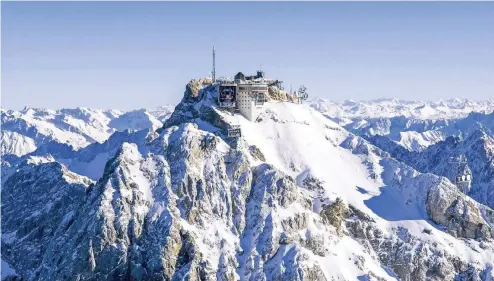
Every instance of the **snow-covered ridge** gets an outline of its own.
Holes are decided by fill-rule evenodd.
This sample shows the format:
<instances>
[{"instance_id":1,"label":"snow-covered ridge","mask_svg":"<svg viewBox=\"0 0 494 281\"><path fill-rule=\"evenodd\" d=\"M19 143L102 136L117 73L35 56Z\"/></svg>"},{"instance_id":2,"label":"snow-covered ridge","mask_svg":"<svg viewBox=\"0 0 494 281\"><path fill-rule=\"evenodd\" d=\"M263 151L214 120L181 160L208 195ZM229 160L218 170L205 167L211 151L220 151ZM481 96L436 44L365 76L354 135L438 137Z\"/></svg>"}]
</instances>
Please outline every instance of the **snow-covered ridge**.
<instances>
[{"instance_id":1,"label":"snow-covered ridge","mask_svg":"<svg viewBox=\"0 0 494 281\"><path fill-rule=\"evenodd\" d=\"M310 106L284 102L266 102L256 122L216 107L217 90L213 85L205 82L194 96L186 92L182 101L160 129L155 131L116 132L103 143L96 142L74 151L69 145L53 143L22 157L9 156L2 159L2 259L25 280L219 280L223 281L252 280L308 281L331 280L460 280L491 281L494 276L493 210L464 195L448 178L420 172L395 159L363 138L355 135ZM224 130L238 124L243 132L240 138L228 138Z\"/></svg>"},{"instance_id":2,"label":"snow-covered ridge","mask_svg":"<svg viewBox=\"0 0 494 281\"><path fill-rule=\"evenodd\" d=\"M310 106L322 113L328 118L343 126L351 132L364 137L384 136L399 145L411 151L420 151L429 146L444 140L450 136L466 138L480 129L489 136L494 137L494 102L490 100L480 101L464 99L454 99L434 101L406 101L394 99L383 99L367 101L347 101L340 103L330 101L323 99L316 99L309 102Z\"/></svg>"},{"instance_id":3,"label":"snow-covered ridge","mask_svg":"<svg viewBox=\"0 0 494 281\"><path fill-rule=\"evenodd\" d=\"M129 129L133 130L150 129L154 130L162 126L173 111L174 106L168 105L157 107L153 109L142 109L126 111L120 110L105 110L88 108L58 109L26 108L19 111L1 109L2 121L2 132L1 155L12 154L20 156L31 152L51 141L68 144L77 149L84 147L91 143L105 141L114 132ZM312 107L353 132L356 126L360 130L368 124L374 122L369 120L373 118L393 118L397 117L413 119L417 123L448 122L444 119L455 119L464 118L472 112L489 113L494 110L494 101L478 101L463 99L454 99L434 101L406 101L395 99L380 99L368 101L359 101L349 100L342 102L336 102L320 98L307 102ZM393 140L410 149L416 150L437 142L452 134L431 132L416 131L404 128L393 135ZM385 135L376 128L368 134L373 134Z\"/></svg>"},{"instance_id":4,"label":"snow-covered ridge","mask_svg":"<svg viewBox=\"0 0 494 281\"><path fill-rule=\"evenodd\" d=\"M52 142L67 144L77 149L84 147L95 142L104 142L116 131L149 129L153 131L162 126L173 110L173 106L164 106L151 110L142 109L129 111L113 110L105 110L86 108L63 109L57 110L34 108L26 108L20 111L1 109L2 138L1 155L12 154L21 156L31 152L42 146Z\"/></svg>"},{"instance_id":5,"label":"snow-covered ridge","mask_svg":"<svg viewBox=\"0 0 494 281\"><path fill-rule=\"evenodd\" d=\"M494 111L494 100L473 100L456 98L452 99L433 101L410 101L395 99L380 99L365 101L347 100L343 102L336 102L321 98L317 98L307 102L313 108L333 118L373 118L384 117L389 118L399 116L403 116L416 119L450 119L466 117L469 113L474 112L490 113Z\"/></svg>"}]
</instances>

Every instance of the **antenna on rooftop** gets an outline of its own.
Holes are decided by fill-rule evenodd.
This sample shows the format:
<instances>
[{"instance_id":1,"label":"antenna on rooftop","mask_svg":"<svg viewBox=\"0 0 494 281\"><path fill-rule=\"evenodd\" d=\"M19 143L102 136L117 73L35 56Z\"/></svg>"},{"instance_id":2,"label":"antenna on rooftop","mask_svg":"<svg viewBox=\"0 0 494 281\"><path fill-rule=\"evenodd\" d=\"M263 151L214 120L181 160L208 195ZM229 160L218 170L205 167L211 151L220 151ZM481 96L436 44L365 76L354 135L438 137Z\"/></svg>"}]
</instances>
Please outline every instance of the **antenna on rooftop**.
<instances>
[{"instance_id":1,"label":"antenna on rooftop","mask_svg":"<svg viewBox=\"0 0 494 281\"><path fill-rule=\"evenodd\" d=\"M259 70L258 70L255 78L257 79L262 78L264 79L265 78L265 74L263 70L263 65L260 65L260 66Z\"/></svg>"},{"instance_id":2,"label":"antenna on rooftop","mask_svg":"<svg viewBox=\"0 0 494 281\"><path fill-rule=\"evenodd\" d=\"M215 70L215 49L213 45L212 57L213 55L213 60L212 75L212 82L214 83L216 82L215 75L216 75Z\"/></svg>"}]
</instances>

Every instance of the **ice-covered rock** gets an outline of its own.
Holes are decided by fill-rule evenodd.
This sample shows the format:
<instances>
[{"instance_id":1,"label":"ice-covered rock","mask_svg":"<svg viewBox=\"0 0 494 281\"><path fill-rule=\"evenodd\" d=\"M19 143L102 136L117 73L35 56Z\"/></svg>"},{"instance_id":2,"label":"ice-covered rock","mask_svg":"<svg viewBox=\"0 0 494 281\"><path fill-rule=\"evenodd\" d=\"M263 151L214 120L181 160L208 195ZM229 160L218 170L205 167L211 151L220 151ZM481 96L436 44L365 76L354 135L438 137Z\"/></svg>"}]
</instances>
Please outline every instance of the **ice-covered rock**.
<instances>
[{"instance_id":1,"label":"ice-covered rock","mask_svg":"<svg viewBox=\"0 0 494 281\"><path fill-rule=\"evenodd\" d=\"M257 122L251 122L241 116L216 107L216 88L208 79L192 81L186 88L184 97L162 128L156 131L118 132L103 143L95 143L78 150L56 144L23 157L5 159L6 172L2 188L2 258L25 280L333 280L449 280L475 278L485 281L492 279L493 243L490 238L493 210L468 198L445 177L422 173L392 158L390 154L349 132L310 107L287 102L266 102ZM242 137L236 139L228 138L225 131L233 125L241 125ZM39 196L27 198L34 192Z\"/></svg>"},{"instance_id":2,"label":"ice-covered rock","mask_svg":"<svg viewBox=\"0 0 494 281\"><path fill-rule=\"evenodd\" d=\"M76 150L87 146L92 143L103 142L109 138L112 134L118 131L148 129L153 131L162 126L162 123L166 120L173 110L172 106L164 106L151 110L135 110L127 111L80 108L55 110L32 108L27 108L21 111L1 110L2 126L2 140L1 151L2 155L12 154L18 156L22 156L32 152L38 148L53 142L71 146Z\"/></svg>"}]
</instances>

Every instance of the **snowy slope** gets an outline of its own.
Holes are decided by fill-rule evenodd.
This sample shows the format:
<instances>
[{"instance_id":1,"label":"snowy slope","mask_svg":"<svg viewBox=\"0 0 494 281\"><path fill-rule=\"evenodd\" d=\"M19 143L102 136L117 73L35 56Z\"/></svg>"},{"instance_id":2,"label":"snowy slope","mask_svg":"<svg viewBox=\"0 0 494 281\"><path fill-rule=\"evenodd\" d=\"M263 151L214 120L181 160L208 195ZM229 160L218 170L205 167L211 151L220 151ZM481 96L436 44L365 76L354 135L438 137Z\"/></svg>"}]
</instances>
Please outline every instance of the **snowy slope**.
<instances>
[{"instance_id":1,"label":"snowy slope","mask_svg":"<svg viewBox=\"0 0 494 281\"><path fill-rule=\"evenodd\" d=\"M14 269L10 267L10 265L3 260L1 260L1 269L0 267L1 273L1 279L4 280L4 278L10 277L15 276L13 277L17 276L17 275Z\"/></svg>"},{"instance_id":2,"label":"snowy slope","mask_svg":"<svg viewBox=\"0 0 494 281\"><path fill-rule=\"evenodd\" d=\"M419 151L443 140L448 135L438 130L430 130L424 132L408 131L400 132L399 137L395 138L390 138L400 145L412 151Z\"/></svg>"},{"instance_id":3,"label":"snowy slope","mask_svg":"<svg viewBox=\"0 0 494 281\"><path fill-rule=\"evenodd\" d=\"M340 103L321 98L317 98L307 102L313 108L334 118L363 118L365 119L381 117L386 118L401 116L414 119L453 119L465 117L472 112L491 113L494 111L494 101L490 100L484 101L480 101L457 98L453 99L434 101L409 101L394 99L381 99L366 101L360 101L348 100Z\"/></svg>"},{"instance_id":4,"label":"snowy slope","mask_svg":"<svg viewBox=\"0 0 494 281\"><path fill-rule=\"evenodd\" d=\"M378 175L382 173L384 168L380 164L379 157L369 156L372 160L367 159L363 161L339 146L343 139L351 136L344 129L329 121L315 111L309 111L298 105L287 103L267 104L265 113L261 115L259 123L251 123L239 115L232 116L226 113L219 113L230 123L234 125L241 125L244 138L249 144L257 146L265 157L266 161L297 179L299 184L307 174L314 175L327 183L327 200L333 200L338 195L348 202L372 213L380 213L385 218L389 216L395 218L410 218L414 220L410 223L406 222L390 223L387 218L384 222L388 230L404 227L422 240L427 240L421 232L426 228L431 227L425 212L426 207L422 204L413 208L403 206L404 195L399 192L390 190L391 196L383 196L384 203L400 208L396 210L387 210L382 208L371 211L364 202L372 197L379 197L382 185L396 180L393 178L379 179ZM421 177L422 185L430 185L434 182L441 183L439 190L448 189L457 190L448 180L444 183L436 177ZM470 252L469 245L464 244L451 254L461 256L466 252ZM457 243L455 238L440 235L446 249L452 243ZM179 116L176 120L195 117L194 111L191 107L183 109L190 114ZM478 262L484 263L492 259L492 251ZM415 192L415 197L419 197L428 191L422 189ZM404 169L399 165L395 164L392 169ZM193 108L200 111L202 107L196 104ZM411 176L419 176L418 172L411 172ZM409 184L413 186L414 179L408 179ZM207 100L203 103L207 106L212 102ZM222 123L217 120L212 120L213 123ZM467 201L476 204L472 201L465 197ZM369 165L372 169L368 172ZM381 210L387 211L382 214Z\"/></svg>"},{"instance_id":5,"label":"snowy slope","mask_svg":"<svg viewBox=\"0 0 494 281\"><path fill-rule=\"evenodd\" d=\"M470 172L471 176L471 184L463 186L463 191L476 200L491 207L494 207L494 139L481 130L479 130L474 133L465 139L450 137L445 140L430 146L418 152L411 152L396 145L383 137L376 137L370 138L370 141L382 149L390 153L394 158L407 164L422 172L427 172L447 177L453 182L460 171L466 170ZM462 157L466 163L463 167L456 163L451 163L452 159L458 159L458 157Z\"/></svg>"},{"instance_id":6,"label":"snowy slope","mask_svg":"<svg viewBox=\"0 0 494 281\"><path fill-rule=\"evenodd\" d=\"M2 155L11 154L21 156L33 151L37 148L52 142L71 145L76 150L96 142L103 142L116 131L149 129L153 131L162 126L162 123L174 109L170 106L164 106L151 111L143 110L124 111L114 110L101 110L86 108L65 109L57 110L27 108L21 111L2 110Z\"/></svg>"},{"instance_id":7,"label":"snowy slope","mask_svg":"<svg viewBox=\"0 0 494 281\"><path fill-rule=\"evenodd\" d=\"M342 128L328 120L316 112L302 106L288 103L267 104L261 123L252 123L239 116L227 117L231 122L240 124L246 141L257 146L263 151L267 161L300 181L308 174L321 180L326 183L327 200L333 200L337 197L341 197L344 201L368 213L381 224L381 228L391 232L393 228L404 227L417 237L421 239L429 239L421 232L427 228L431 228L430 222L424 206L407 206L402 204L407 200L404 194L399 190L383 188L391 178L380 178L372 179L367 166L369 163L338 145L351 136ZM372 163L370 172L384 175L390 172L381 164L387 162L386 158L380 160L379 156L370 154ZM446 234L433 232L445 247L451 243L457 243L455 239ZM471 251L468 245L460 243L456 248L451 250L450 254L460 256L464 253ZM342 270L340 276L349 280L357 280L359 272ZM479 260L475 258L469 262L487 262L494 257L492 252ZM416 188L412 179L408 179L413 189L417 189L415 197L427 192ZM340 253L338 264L344 264L349 257ZM334 275L340 268L328 268L327 271ZM431 184L427 179L423 179L425 185ZM330 264L329 260L320 262ZM420 176L415 171L415 176Z\"/></svg>"},{"instance_id":8,"label":"snowy slope","mask_svg":"<svg viewBox=\"0 0 494 281\"><path fill-rule=\"evenodd\" d=\"M17 156L21 156L27 154L36 150L36 145L33 139L19 133L10 131L2 131L1 136L1 155L9 154L13 154Z\"/></svg>"},{"instance_id":9,"label":"snowy slope","mask_svg":"<svg viewBox=\"0 0 494 281\"><path fill-rule=\"evenodd\" d=\"M164 106L159 106L153 109L147 109L147 112L153 116L161 122L164 123L172 113L174 111L174 107L176 106L170 105L166 105Z\"/></svg>"},{"instance_id":10,"label":"snowy slope","mask_svg":"<svg viewBox=\"0 0 494 281\"><path fill-rule=\"evenodd\" d=\"M319 111L332 120L343 126L350 131L363 137L384 136L407 149L413 151L418 151L445 139L450 136L455 136L466 138L477 130L481 130L494 137L494 104L490 101L475 101L455 99L446 101L430 102L419 102L392 100L360 101L348 101L341 104L320 99L309 102L310 106Z\"/></svg>"},{"instance_id":11,"label":"snowy slope","mask_svg":"<svg viewBox=\"0 0 494 281\"><path fill-rule=\"evenodd\" d=\"M24 156L3 159L2 196L2 259L27 280L245 280L461 280L493 280L494 253L493 232L493 210L474 201L461 192L446 178L431 174L423 174L394 159L362 138L354 135L311 107L285 102L267 102L256 122L250 122L242 116L218 109L215 104L217 90L205 79L188 83L183 99L162 127L156 131L118 132L103 143L97 143L75 150L57 144ZM227 138L225 132L233 125L241 125L242 137L238 139Z\"/></svg>"}]
</instances>

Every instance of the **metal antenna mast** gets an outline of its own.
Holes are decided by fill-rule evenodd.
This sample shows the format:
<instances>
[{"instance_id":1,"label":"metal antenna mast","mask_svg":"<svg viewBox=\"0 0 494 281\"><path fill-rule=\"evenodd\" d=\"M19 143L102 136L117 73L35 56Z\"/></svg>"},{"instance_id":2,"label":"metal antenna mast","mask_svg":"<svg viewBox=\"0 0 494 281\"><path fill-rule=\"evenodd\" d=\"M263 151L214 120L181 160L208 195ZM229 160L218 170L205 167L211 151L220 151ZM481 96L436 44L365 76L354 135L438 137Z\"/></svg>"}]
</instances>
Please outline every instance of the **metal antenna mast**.
<instances>
[{"instance_id":1,"label":"metal antenna mast","mask_svg":"<svg viewBox=\"0 0 494 281\"><path fill-rule=\"evenodd\" d=\"M215 70L215 49L213 45L213 61L212 76L212 80L214 84L215 82L215 73L216 75Z\"/></svg>"}]
</instances>

